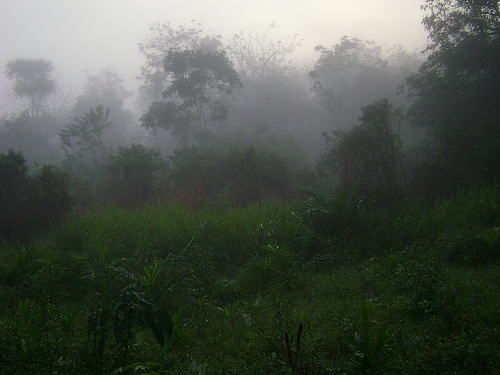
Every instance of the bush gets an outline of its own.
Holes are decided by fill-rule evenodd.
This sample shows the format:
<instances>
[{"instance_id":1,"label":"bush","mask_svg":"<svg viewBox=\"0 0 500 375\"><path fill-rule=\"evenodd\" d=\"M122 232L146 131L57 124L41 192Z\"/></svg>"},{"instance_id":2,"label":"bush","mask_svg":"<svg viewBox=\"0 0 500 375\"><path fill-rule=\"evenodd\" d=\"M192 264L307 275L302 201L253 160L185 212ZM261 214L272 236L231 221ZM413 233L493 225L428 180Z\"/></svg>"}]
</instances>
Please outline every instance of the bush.
<instances>
[{"instance_id":1,"label":"bush","mask_svg":"<svg viewBox=\"0 0 500 375\"><path fill-rule=\"evenodd\" d=\"M245 205L259 200L269 194L287 194L291 188L291 180L285 162L278 156L271 153L257 151L252 147L245 149L234 148L228 154L220 154L212 149L205 149L194 146L193 147L176 150L170 158L171 166L170 180L174 190L190 197L202 197L209 198L221 205Z\"/></svg>"},{"instance_id":2,"label":"bush","mask_svg":"<svg viewBox=\"0 0 500 375\"><path fill-rule=\"evenodd\" d=\"M162 157L160 151L152 149L147 149L141 145L132 145L129 147L119 147L115 154L109 156L106 168L108 179L106 184L108 193L115 199L121 202L142 201L146 201L161 192L167 190L166 179L167 163Z\"/></svg>"},{"instance_id":3,"label":"bush","mask_svg":"<svg viewBox=\"0 0 500 375\"><path fill-rule=\"evenodd\" d=\"M6 239L19 238L27 238L37 232L48 228L51 224L60 219L71 206L70 186L71 182L69 175L54 166L44 165L32 176L28 176L28 168L22 153L9 150L8 154L0 154L0 212L0 236Z\"/></svg>"}]
</instances>

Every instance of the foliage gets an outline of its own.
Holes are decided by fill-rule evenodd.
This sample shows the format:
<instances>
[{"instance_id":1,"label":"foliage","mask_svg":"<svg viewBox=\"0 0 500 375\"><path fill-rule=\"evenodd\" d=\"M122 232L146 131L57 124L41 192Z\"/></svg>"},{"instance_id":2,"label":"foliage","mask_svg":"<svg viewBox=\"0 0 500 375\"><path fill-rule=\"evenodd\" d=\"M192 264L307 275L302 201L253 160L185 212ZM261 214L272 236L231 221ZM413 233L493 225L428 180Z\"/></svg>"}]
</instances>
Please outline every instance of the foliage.
<instances>
[{"instance_id":1,"label":"foliage","mask_svg":"<svg viewBox=\"0 0 500 375\"><path fill-rule=\"evenodd\" d=\"M388 330L388 326L386 322L382 323L376 331L376 335L375 339L372 339L372 332L369 306L365 300L361 300L361 312L360 333L356 333L354 341L349 345L364 366L376 370L381 367L381 358L384 348L392 333Z\"/></svg>"},{"instance_id":2,"label":"foliage","mask_svg":"<svg viewBox=\"0 0 500 375\"><path fill-rule=\"evenodd\" d=\"M59 132L62 147L66 155L71 154L76 154L79 148L96 158L103 159L106 153L105 147L101 139L104 130L111 127L112 123L107 121L109 114L109 109L106 109L99 104L95 109L93 107L81 117L74 119L74 123L67 124L66 128Z\"/></svg>"},{"instance_id":3,"label":"foliage","mask_svg":"<svg viewBox=\"0 0 500 375\"><path fill-rule=\"evenodd\" d=\"M498 259L485 254L498 253L499 194L496 186L484 186L432 201L407 202L396 208L375 205L369 208L352 192L350 200L340 196L337 204L323 196L324 211L334 211L334 205L345 207L343 214L365 225L359 232L352 231L345 240L317 230L309 241L304 240L308 216L301 215L302 201L291 204L268 200L242 208L193 210L177 200L128 210L111 207L74 214L36 245L16 246L5 243L0 254L0 336L0 360L2 372L23 374L38 373L187 373L198 372L270 374L289 373L406 373L410 374L497 373L500 368L498 355L499 297ZM463 238L465 248L474 241L480 262L450 259L447 252L458 248ZM305 207L320 213L321 204L307 201ZM369 244L384 236L386 241L378 250ZM321 218L316 224L328 224L333 215ZM324 257L324 268L315 267L319 257ZM327 256L337 258L328 264Z\"/></svg>"},{"instance_id":4,"label":"foliage","mask_svg":"<svg viewBox=\"0 0 500 375\"><path fill-rule=\"evenodd\" d=\"M28 169L23 154L10 149L7 154L0 154L0 197L1 201L0 210L0 233L5 236L12 232L12 226L17 224L21 219L22 215L19 208L25 205L26 197L24 190L26 188L28 177Z\"/></svg>"},{"instance_id":5,"label":"foliage","mask_svg":"<svg viewBox=\"0 0 500 375\"><path fill-rule=\"evenodd\" d=\"M71 183L68 175L53 166L43 165L32 177L28 173L28 169L23 153L11 150L6 154L0 154L0 236L6 238L20 238L32 236L39 230L45 229L64 215L70 207L71 199L69 192Z\"/></svg>"},{"instance_id":6,"label":"foliage","mask_svg":"<svg viewBox=\"0 0 500 375\"><path fill-rule=\"evenodd\" d=\"M215 35L205 34L201 23L194 23L192 27L179 26L176 30L170 23L161 24L157 22L150 26L150 35L143 40L139 45L139 51L146 57L146 63L141 69L141 74L138 78L143 81L140 90L142 95L141 100L148 103L160 100L162 93L169 84L169 78L167 73L164 69L164 61L165 57L171 49L176 51L191 50L195 51L200 50L216 52L222 48L221 36Z\"/></svg>"},{"instance_id":7,"label":"foliage","mask_svg":"<svg viewBox=\"0 0 500 375\"><path fill-rule=\"evenodd\" d=\"M60 160L60 148L54 141L57 135L60 125L59 121L53 116L46 112L38 117L33 117L23 114L10 120L4 120L3 125L4 129L0 131L0 152L6 152L11 148L17 150L22 151L29 164L37 163L41 164L48 163L53 163Z\"/></svg>"},{"instance_id":8,"label":"foliage","mask_svg":"<svg viewBox=\"0 0 500 375\"><path fill-rule=\"evenodd\" d=\"M101 137L102 142L109 147L115 147L122 145L126 142L126 133L132 122L133 116L132 112L124 108L124 100L133 95L125 88L124 81L117 70L112 66L101 71L97 74L88 74L87 78L87 82L83 90L83 94L77 97L68 115L69 118L83 117L90 108L96 108L99 106L109 109L109 114L108 121L112 123L113 127L108 127Z\"/></svg>"},{"instance_id":9,"label":"foliage","mask_svg":"<svg viewBox=\"0 0 500 375\"><path fill-rule=\"evenodd\" d=\"M142 124L145 128L154 130L161 128L172 131L173 135L179 140L182 145L186 146L192 138L200 142L203 132L210 129L210 124L214 122L224 122L227 118L228 111L222 97L231 93L233 89L241 85L239 78L231 63L224 52L214 52L199 50L189 50L177 51L171 48L164 59L164 69L171 78L170 86L161 94L168 102L156 102L152 103L148 112L141 118Z\"/></svg>"},{"instance_id":10,"label":"foliage","mask_svg":"<svg viewBox=\"0 0 500 375\"><path fill-rule=\"evenodd\" d=\"M396 100L397 89L409 72L417 68L419 60L417 56L405 52L398 46L388 53L374 43L344 36L339 43L329 49L318 45L315 50L320 53L320 57L315 64L314 68L309 74L313 84L313 91L320 101L322 106L334 117L337 127L342 128L350 124L345 121L352 121L352 115L356 114L359 108L381 97L387 97L392 101Z\"/></svg>"},{"instance_id":11,"label":"foliage","mask_svg":"<svg viewBox=\"0 0 500 375\"><path fill-rule=\"evenodd\" d=\"M114 199L120 202L133 201L141 201L145 202L161 192L167 190L166 171L167 164L158 150L148 149L141 145L134 144L128 147L119 147L116 152L109 156L106 166L106 172L108 176L107 183L107 189Z\"/></svg>"},{"instance_id":12,"label":"foliage","mask_svg":"<svg viewBox=\"0 0 500 375\"><path fill-rule=\"evenodd\" d=\"M256 151L253 147L244 149L234 148L224 154L220 154L211 149L206 149L194 146L186 149L177 149L170 158L171 166L170 180L174 190L183 192L190 189L199 196L212 198L214 203L223 206L238 205L258 201L268 194L287 194L291 189L290 177L285 162L279 157L272 153Z\"/></svg>"},{"instance_id":13,"label":"foliage","mask_svg":"<svg viewBox=\"0 0 500 375\"><path fill-rule=\"evenodd\" d=\"M21 99L27 99L26 110L27 114L32 117L37 117L42 114L47 105L46 100L49 95L55 92L56 86L51 74L54 69L51 62L43 59L24 59L19 58L7 62L5 72L9 80L14 79L13 90L15 97Z\"/></svg>"},{"instance_id":14,"label":"foliage","mask_svg":"<svg viewBox=\"0 0 500 375\"><path fill-rule=\"evenodd\" d=\"M325 153L321 158L318 165L320 170L332 173L338 178L340 188L349 189L359 184L361 189L367 193L382 189L395 189L399 186L400 160L400 128L402 119L401 114L387 99L382 99L362 108L362 115L359 119L359 125L355 125L350 131L336 130L331 137L324 133L327 149Z\"/></svg>"},{"instance_id":15,"label":"foliage","mask_svg":"<svg viewBox=\"0 0 500 375\"><path fill-rule=\"evenodd\" d=\"M422 22L429 33L428 56L427 61L422 64L418 72L407 78L406 82L412 102L409 111L411 121L414 126L424 128L436 139L439 146L438 154L434 156L444 168L450 172L449 177L454 185L465 185L477 179L490 180L498 177L500 155L498 147L500 132L498 107L500 74L497 64L500 52L500 40L497 35L500 24L498 1L458 1L454 0L438 1L428 0L424 8L428 12Z\"/></svg>"},{"instance_id":16,"label":"foliage","mask_svg":"<svg viewBox=\"0 0 500 375\"><path fill-rule=\"evenodd\" d=\"M70 192L72 185L71 177L68 173L61 170L57 167L52 165L42 165L31 178L28 188L30 192L30 200L32 201L31 220L36 221L37 225L44 225L41 223L53 223L58 221L70 210L72 199Z\"/></svg>"}]
</instances>

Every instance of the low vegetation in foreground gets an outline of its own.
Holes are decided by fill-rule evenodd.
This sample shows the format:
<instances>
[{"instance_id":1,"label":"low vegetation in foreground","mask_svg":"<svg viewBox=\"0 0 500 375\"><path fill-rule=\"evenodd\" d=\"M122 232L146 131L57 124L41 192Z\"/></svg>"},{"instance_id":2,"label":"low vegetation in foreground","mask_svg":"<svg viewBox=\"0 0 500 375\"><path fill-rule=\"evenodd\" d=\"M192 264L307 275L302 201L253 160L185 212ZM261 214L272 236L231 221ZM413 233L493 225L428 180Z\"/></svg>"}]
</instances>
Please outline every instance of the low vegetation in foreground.
<instances>
[{"instance_id":1,"label":"low vegetation in foreground","mask_svg":"<svg viewBox=\"0 0 500 375\"><path fill-rule=\"evenodd\" d=\"M499 270L500 230L500 192L497 186L485 186L432 201L408 201L387 192L369 200L352 190L349 194L310 193L303 199L290 202L268 200L242 208L219 209L209 208L194 209L176 201L130 209L107 207L93 212L75 212L49 234L27 244L2 243L0 277L0 372L7 374L424 374L480 374L500 372L500 274Z\"/></svg>"}]
</instances>

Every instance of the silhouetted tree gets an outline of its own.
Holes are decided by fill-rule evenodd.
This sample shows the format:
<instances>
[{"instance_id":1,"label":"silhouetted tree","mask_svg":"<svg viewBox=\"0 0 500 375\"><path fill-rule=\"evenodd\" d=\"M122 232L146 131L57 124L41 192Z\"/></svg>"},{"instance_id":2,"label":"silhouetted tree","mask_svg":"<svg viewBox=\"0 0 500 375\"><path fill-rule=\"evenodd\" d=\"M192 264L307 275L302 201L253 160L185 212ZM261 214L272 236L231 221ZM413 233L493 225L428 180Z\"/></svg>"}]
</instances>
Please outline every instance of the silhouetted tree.
<instances>
[{"instance_id":1,"label":"silhouetted tree","mask_svg":"<svg viewBox=\"0 0 500 375\"><path fill-rule=\"evenodd\" d=\"M13 87L13 93L16 98L28 101L25 103L21 103L29 116L36 117L40 116L47 107L47 100L48 96L54 93L56 88L55 82L51 75L54 69L51 62L43 59L22 59L18 58L7 63L5 72L9 80L14 80Z\"/></svg>"},{"instance_id":2,"label":"silhouetted tree","mask_svg":"<svg viewBox=\"0 0 500 375\"><path fill-rule=\"evenodd\" d=\"M428 59L421 66L418 72L409 77L406 82L412 102L409 111L409 116L412 124L417 127L424 127L435 139L439 146L438 155L433 157L436 168L450 171L448 176L452 184L467 183L477 178L485 179L498 178L500 174L500 8L499 1L455 0L427 0L424 8L426 12L423 22L429 33L429 43L427 47Z\"/></svg>"},{"instance_id":3,"label":"silhouetted tree","mask_svg":"<svg viewBox=\"0 0 500 375\"><path fill-rule=\"evenodd\" d=\"M44 165L31 176L22 152L17 152L11 149L5 154L0 154L0 238L13 238L24 239L34 235L39 230L46 229L51 224L62 217L70 207L71 202L70 189L71 181L70 176L53 166Z\"/></svg>"},{"instance_id":4,"label":"silhouetted tree","mask_svg":"<svg viewBox=\"0 0 500 375\"><path fill-rule=\"evenodd\" d=\"M11 120L4 120L3 125L4 129L0 129L0 152L6 152L11 148L17 150L22 151L23 155L30 164L34 162L41 164L54 163L59 161L61 157L61 152L57 137L57 133L60 128L60 123L55 117L48 113L44 113L37 117L30 116L25 113Z\"/></svg>"},{"instance_id":5,"label":"silhouetted tree","mask_svg":"<svg viewBox=\"0 0 500 375\"><path fill-rule=\"evenodd\" d=\"M95 108L90 108L90 110L81 117L75 118L73 123L68 124L65 129L61 130L59 134L61 141L62 148L66 154L75 153L80 149L89 153L94 157L103 160L106 153L106 148L101 139L101 137L105 129L111 127L112 123L108 121L109 109L105 109L100 105Z\"/></svg>"},{"instance_id":6,"label":"silhouetted tree","mask_svg":"<svg viewBox=\"0 0 500 375\"><path fill-rule=\"evenodd\" d=\"M344 36L341 41L330 49L317 45L316 50L321 54L313 69L309 74L313 84L313 91L323 106L333 117L337 128L345 128L357 117L360 107L368 104L381 97L385 97L396 103L398 88L411 70L416 70L420 61L416 55L404 52L399 46L389 52L385 52L382 48L374 43Z\"/></svg>"},{"instance_id":7,"label":"silhouetted tree","mask_svg":"<svg viewBox=\"0 0 500 375\"><path fill-rule=\"evenodd\" d=\"M162 128L171 131L181 144L185 146L193 139L201 143L205 133L210 130L210 126L215 122L224 122L227 118L228 110L223 101L225 96L231 94L232 90L241 85L238 75L224 52L208 52L201 50L195 51L191 50L177 51L170 49L164 61L164 69L171 77L170 86L162 94L167 101L152 103L147 113L141 118L142 124L145 128L155 130Z\"/></svg>"},{"instance_id":8,"label":"silhouetted tree","mask_svg":"<svg viewBox=\"0 0 500 375\"><path fill-rule=\"evenodd\" d=\"M141 73L138 78L143 82L140 88L140 102L149 104L153 101L161 100L163 91L169 86L169 75L164 68L164 60L170 50L180 51L191 50L199 50L215 52L222 50L221 35L216 35L206 34L203 29L202 25L193 21L193 27L188 27L180 26L176 29L169 23L164 24L156 23L152 24L150 28L151 33L139 45L139 50L146 58L146 64L141 67Z\"/></svg>"},{"instance_id":9,"label":"silhouetted tree","mask_svg":"<svg viewBox=\"0 0 500 375\"><path fill-rule=\"evenodd\" d=\"M386 99L382 99L362 108L362 115L359 119L359 124L353 126L349 131L339 130L334 130L331 136L324 133L327 149L325 153L320 159L318 166L320 171L333 174L338 180L341 188L349 189L358 184L366 192L382 189L393 189L398 187L398 180L400 169L400 157L399 153L401 145L399 133L402 120L401 111L394 108L392 104Z\"/></svg>"},{"instance_id":10,"label":"silhouetted tree","mask_svg":"<svg viewBox=\"0 0 500 375\"><path fill-rule=\"evenodd\" d=\"M113 122L113 127L107 128L101 137L102 142L108 147L117 147L126 143L127 126L130 126L133 118L132 113L124 108L124 100L133 94L125 88L123 80L114 67L109 67L96 74L89 74L87 77L87 82L82 95L78 96L70 112L70 118L82 117L90 108L97 108L99 105L110 110L108 121Z\"/></svg>"}]
</instances>

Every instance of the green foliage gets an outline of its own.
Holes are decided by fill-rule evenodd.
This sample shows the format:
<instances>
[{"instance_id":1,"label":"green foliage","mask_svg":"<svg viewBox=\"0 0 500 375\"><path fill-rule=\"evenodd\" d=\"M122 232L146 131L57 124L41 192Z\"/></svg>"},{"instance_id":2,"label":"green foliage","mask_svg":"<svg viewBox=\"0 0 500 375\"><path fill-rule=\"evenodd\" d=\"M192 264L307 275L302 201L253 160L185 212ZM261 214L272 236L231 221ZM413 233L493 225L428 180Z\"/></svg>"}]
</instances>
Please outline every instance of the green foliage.
<instances>
[{"instance_id":1,"label":"green foliage","mask_svg":"<svg viewBox=\"0 0 500 375\"><path fill-rule=\"evenodd\" d=\"M13 230L12 226L16 226L22 219L22 214L19 208L25 205L26 199L26 195L25 191L28 179L28 169L23 154L10 149L7 154L0 154L0 203L0 232L2 236L6 236Z\"/></svg>"},{"instance_id":2,"label":"green foliage","mask_svg":"<svg viewBox=\"0 0 500 375\"><path fill-rule=\"evenodd\" d=\"M396 110L387 99L382 99L362 108L362 115L359 119L359 124L348 131L336 130L331 137L324 133L327 149L325 153L320 159L318 167L320 171L332 173L338 179L340 187L344 189L349 189L360 183L360 188L367 193L382 189L394 189L398 187L400 178L400 151L401 143L399 133L402 119L400 111Z\"/></svg>"},{"instance_id":3,"label":"green foliage","mask_svg":"<svg viewBox=\"0 0 500 375\"><path fill-rule=\"evenodd\" d=\"M198 194L204 196L213 194L221 190L226 183L226 177L223 172L222 168L222 156L212 149L206 149L195 146L187 148L176 149L169 158L171 166L170 179L173 189L179 191L192 189Z\"/></svg>"},{"instance_id":4,"label":"green foliage","mask_svg":"<svg viewBox=\"0 0 500 375\"><path fill-rule=\"evenodd\" d=\"M33 176L28 176L28 169L23 153L11 150L6 154L0 154L0 237L7 238L28 238L40 230L46 229L64 215L70 207L71 201L70 191L71 181L68 175L54 166L43 165Z\"/></svg>"},{"instance_id":5,"label":"green foliage","mask_svg":"<svg viewBox=\"0 0 500 375\"><path fill-rule=\"evenodd\" d=\"M29 102L25 105L27 114L32 117L37 117L41 115L46 107L46 100L49 95L55 92L56 86L51 74L54 69L51 62L43 59L24 59L19 58L7 62L5 71L9 80L14 79L13 89L15 97L21 99L26 98Z\"/></svg>"},{"instance_id":6,"label":"green foliage","mask_svg":"<svg viewBox=\"0 0 500 375\"><path fill-rule=\"evenodd\" d=\"M500 54L500 41L497 37L500 23L498 4L494 1L440 1L428 0L424 8L427 12L423 22L430 35L427 49L428 55L427 61L420 67L419 72L412 75L406 80L412 102L409 110L410 120L414 126L425 128L436 140L439 146L438 155L432 155L449 173L446 177L455 185L468 185L478 179L488 181L498 178L500 158L499 143L500 136L498 97L500 82L500 71L497 64Z\"/></svg>"},{"instance_id":7,"label":"green foliage","mask_svg":"<svg viewBox=\"0 0 500 375\"><path fill-rule=\"evenodd\" d=\"M183 146L187 146L192 139L199 143L204 132L210 129L210 124L214 122L222 122L227 119L228 111L226 106L222 101L223 96L231 94L232 90L241 85L239 78L231 63L223 51L214 52L199 50L188 50L178 51L170 48L164 60L164 69L170 75L171 81L169 86L161 95L169 101L152 103L147 113L141 119L143 127L155 130L159 128L170 130Z\"/></svg>"},{"instance_id":8,"label":"green foliage","mask_svg":"<svg viewBox=\"0 0 500 375\"><path fill-rule=\"evenodd\" d=\"M52 165L43 165L30 180L29 188L32 205L31 220L35 221L37 226L41 225L44 222L52 223L58 221L68 212L71 207L72 199L70 193L72 186L71 178L69 174Z\"/></svg>"},{"instance_id":9,"label":"green foliage","mask_svg":"<svg viewBox=\"0 0 500 375\"><path fill-rule=\"evenodd\" d=\"M369 307L365 300L362 300L361 305L361 321L360 334L356 332L355 340L350 346L363 365L371 369L378 370L381 366L381 357L388 340L392 334L388 329L388 324L385 322L380 324L376 330L376 335L374 339L372 337L372 324Z\"/></svg>"},{"instance_id":10,"label":"green foliage","mask_svg":"<svg viewBox=\"0 0 500 375\"><path fill-rule=\"evenodd\" d=\"M154 197L167 190L167 183L166 179L167 169L167 165L161 154L158 150L148 149L141 145L132 145L128 147L119 147L116 152L109 156L106 166L106 171L108 178L106 183L108 191L115 200L123 203L129 201L129 202L140 201L144 202Z\"/></svg>"},{"instance_id":11,"label":"green foliage","mask_svg":"<svg viewBox=\"0 0 500 375\"><path fill-rule=\"evenodd\" d=\"M253 374L308 373L376 373L443 374L452 372L468 374L497 373L500 367L498 356L499 297L497 292L500 285L496 260L488 255L498 251L498 188L486 186L448 198L405 203L396 208L366 202L358 196L323 196L323 201L289 203L267 200L225 210L197 209L175 202L132 209L110 207L86 213L74 212L60 227L33 247L3 246L0 255L0 361L3 372L21 374L44 373L104 374L117 373L249 373ZM311 234L302 206L318 216L322 212L335 218L336 206L352 213L365 230L352 231L342 240L319 230ZM471 244L481 262L457 261L447 256L453 252L468 251ZM322 257L322 269L316 266Z\"/></svg>"},{"instance_id":12,"label":"green foliage","mask_svg":"<svg viewBox=\"0 0 500 375\"><path fill-rule=\"evenodd\" d=\"M303 206L300 213L302 221L311 228L316 233L322 237L329 238L344 234L348 234L353 231L356 232L364 227L360 215L364 207L365 199L355 187L348 192L341 193L305 191L309 197Z\"/></svg>"},{"instance_id":13,"label":"green foliage","mask_svg":"<svg viewBox=\"0 0 500 375\"><path fill-rule=\"evenodd\" d=\"M210 197L214 205L220 208L224 208L236 205L244 205L261 200L268 194L285 195L291 190L291 180L284 161L277 155L265 152L258 152L253 148L243 149L233 148L226 154L220 154L213 150L193 146L189 148L177 149L170 158L171 167L170 180L174 190L185 193L189 191L196 194L196 197L187 196L191 198Z\"/></svg>"}]
</instances>

